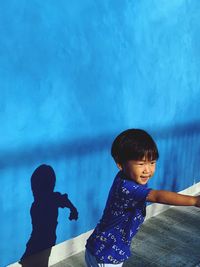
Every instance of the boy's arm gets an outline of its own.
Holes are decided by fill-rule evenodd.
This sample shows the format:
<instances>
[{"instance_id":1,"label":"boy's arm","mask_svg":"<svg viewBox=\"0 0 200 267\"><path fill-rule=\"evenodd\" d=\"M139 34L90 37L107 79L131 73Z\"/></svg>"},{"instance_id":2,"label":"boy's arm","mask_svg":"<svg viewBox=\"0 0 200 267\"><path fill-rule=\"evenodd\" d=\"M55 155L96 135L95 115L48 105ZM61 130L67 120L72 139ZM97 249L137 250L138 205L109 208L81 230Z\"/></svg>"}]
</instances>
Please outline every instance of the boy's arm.
<instances>
[{"instance_id":1,"label":"boy's arm","mask_svg":"<svg viewBox=\"0 0 200 267\"><path fill-rule=\"evenodd\" d=\"M200 196L189 196L180 194L173 192L162 190L151 190L148 196L147 197L147 201L157 203L165 204L169 205L182 206L193 206L200 207Z\"/></svg>"}]
</instances>

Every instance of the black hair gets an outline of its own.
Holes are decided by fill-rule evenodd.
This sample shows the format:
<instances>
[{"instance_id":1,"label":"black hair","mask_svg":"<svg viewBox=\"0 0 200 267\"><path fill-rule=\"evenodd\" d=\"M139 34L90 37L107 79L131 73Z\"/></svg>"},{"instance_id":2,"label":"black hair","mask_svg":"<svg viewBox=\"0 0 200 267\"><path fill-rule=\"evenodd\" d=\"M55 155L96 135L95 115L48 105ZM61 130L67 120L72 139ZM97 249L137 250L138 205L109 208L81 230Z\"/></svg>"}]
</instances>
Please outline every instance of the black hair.
<instances>
[{"instance_id":1,"label":"black hair","mask_svg":"<svg viewBox=\"0 0 200 267\"><path fill-rule=\"evenodd\" d=\"M141 160L145 157L149 160L157 160L159 157L157 146L153 139L146 131L139 129L129 129L124 131L117 136L113 142L111 149L111 154L114 159L116 163L120 163L121 164L127 161L128 160Z\"/></svg>"}]
</instances>

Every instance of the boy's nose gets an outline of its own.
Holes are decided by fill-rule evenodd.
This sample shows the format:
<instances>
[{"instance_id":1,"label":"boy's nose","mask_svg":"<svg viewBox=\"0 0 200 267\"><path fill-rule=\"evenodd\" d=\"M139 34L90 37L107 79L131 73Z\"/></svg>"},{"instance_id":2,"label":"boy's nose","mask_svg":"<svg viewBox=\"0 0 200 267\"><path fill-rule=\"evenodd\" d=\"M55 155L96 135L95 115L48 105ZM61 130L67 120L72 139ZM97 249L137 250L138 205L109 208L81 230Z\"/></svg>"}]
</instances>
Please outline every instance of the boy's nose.
<instances>
[{"instance_id":1,"label":"boy's nose","mask_svg":"<svg viewBox=\"0 0 200 267\"><path fill-rule=\"evenodd\" d=\"M144 171L145 173L149 173L150 171L150 166L147 164L145 164L144 167Z\"/></svg>"}]
</instances>

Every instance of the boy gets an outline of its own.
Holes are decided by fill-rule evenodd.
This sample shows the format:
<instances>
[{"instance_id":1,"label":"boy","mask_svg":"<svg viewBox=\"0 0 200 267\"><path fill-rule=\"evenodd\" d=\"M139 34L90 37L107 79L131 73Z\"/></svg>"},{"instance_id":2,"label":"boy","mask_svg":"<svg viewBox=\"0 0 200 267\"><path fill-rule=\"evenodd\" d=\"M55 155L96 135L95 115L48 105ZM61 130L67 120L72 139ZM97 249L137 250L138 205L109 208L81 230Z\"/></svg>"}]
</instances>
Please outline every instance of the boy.
<instances>
[{"instance_id":1,"label":"boy","mask_svg":"<svg viewBox=\"0 0 200 267\"><path fill-rule=\"evenodd\" d=\"M151 136L143 130L137 129L129 129L117 136L112 145L111 154L120 170L115 178L111 188L103 215L100 221L87 241L86 248L85 259L88 267L94 267L98 266L105 267L111 266L116 267L122 266L124 261L130 257L130 249L131 241L134 236L143 222L146 214L146 201L178 206L193 206L200 207L200 196L195 197L183 195L177 193L161 190L153 190L147 187L147 183L154 174L156 166L156 162L159 156L157 147Z\"/></svg>"}]
</instances>

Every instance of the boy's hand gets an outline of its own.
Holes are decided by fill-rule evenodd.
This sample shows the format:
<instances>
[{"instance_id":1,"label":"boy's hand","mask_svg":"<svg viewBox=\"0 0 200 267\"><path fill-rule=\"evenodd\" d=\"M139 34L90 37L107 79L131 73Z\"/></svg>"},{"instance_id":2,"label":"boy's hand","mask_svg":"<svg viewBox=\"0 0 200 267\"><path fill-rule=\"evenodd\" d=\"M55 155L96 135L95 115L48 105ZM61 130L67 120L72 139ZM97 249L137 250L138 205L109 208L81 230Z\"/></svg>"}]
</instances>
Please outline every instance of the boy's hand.
<instances>
[{"instance_id":1,"label":"boy's hand","mask_svg":"<svg viewBox=\"0 0 200 267\"><path fill-rule=\"evenodd\" d=\"M198 196L196 196L196 205L194 206L199 207L200 207L200 195Z\"/></svg>"},{"instance_id":2,"label":"boy's hand","mask_svg":"<svg viewBox=\"0 0 200 267\"><path fill-rule=\"evenodd\" d=\"M69 217L69 220L77 220L78 218L78 212L76 208L72 208L74 209L71 209Z\"/></svg>"}]
</instances>

